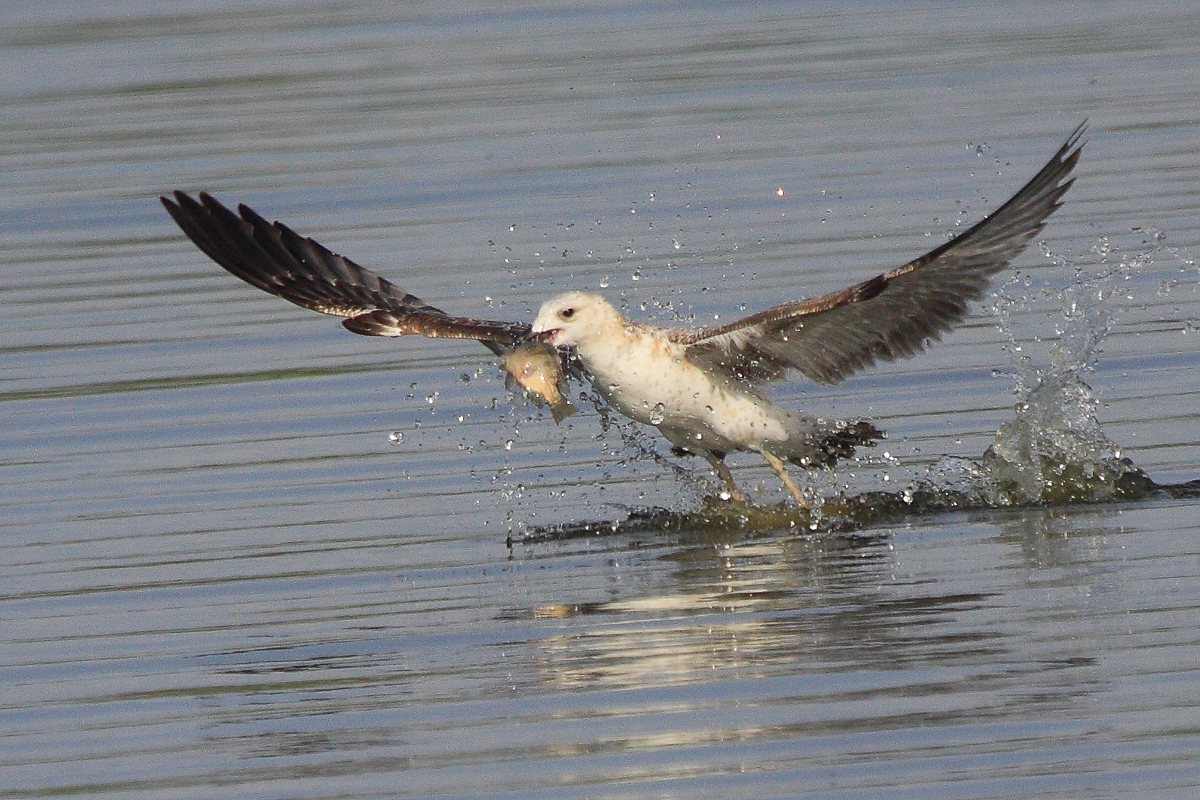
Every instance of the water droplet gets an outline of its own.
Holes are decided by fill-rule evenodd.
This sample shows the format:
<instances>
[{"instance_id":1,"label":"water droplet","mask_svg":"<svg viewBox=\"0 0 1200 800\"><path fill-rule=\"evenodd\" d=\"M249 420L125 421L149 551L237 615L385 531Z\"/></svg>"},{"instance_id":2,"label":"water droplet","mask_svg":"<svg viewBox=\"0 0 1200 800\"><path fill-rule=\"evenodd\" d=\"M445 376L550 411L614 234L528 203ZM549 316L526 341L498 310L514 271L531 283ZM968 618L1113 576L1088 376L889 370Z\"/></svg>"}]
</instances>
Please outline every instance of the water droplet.
<instances>
[{"instance_id":1,"label":"water droplet","mask_svg":"<svg viewBox=\"0 0 1200 800\"><path fill-rule=\"evenodd\" d=\"M389 439L392 444L397 444L403 441L403 433L399 431L392 431L389 435Z\"/></svg>"},{"instance_id":2,"label":"water droplet","mask_svg":"<svg viewBox=\"0 0 1200 800\"><path fill-rule=\"evenodd\" d=\"M649 417L651 424L658 425L664 421L665 417L665 407L663 403L657 403L651 411Z\"/></svg>"}]
</instances>

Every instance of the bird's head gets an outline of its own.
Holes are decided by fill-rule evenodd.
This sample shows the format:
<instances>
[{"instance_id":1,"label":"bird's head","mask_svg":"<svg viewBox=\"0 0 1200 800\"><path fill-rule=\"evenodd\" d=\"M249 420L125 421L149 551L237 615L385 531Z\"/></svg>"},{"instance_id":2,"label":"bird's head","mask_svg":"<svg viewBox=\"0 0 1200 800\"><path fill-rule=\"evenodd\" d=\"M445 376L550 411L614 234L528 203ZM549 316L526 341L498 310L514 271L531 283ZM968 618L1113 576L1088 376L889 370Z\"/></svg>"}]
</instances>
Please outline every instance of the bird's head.
<instances>
[{"instance_id":1,"label":"bird's head","mask_svg":"<svg viewBox=\"0 0 1200 800\"><path fill-rule=\"evenodd\" d=\"M625 323L618 311L601 296L579 292L570 292L548 300L542 306L532 326L531 336L558 347L579 346L600 335L605 329L615 325L619 327Z\"/></svg>"}]
</instances>

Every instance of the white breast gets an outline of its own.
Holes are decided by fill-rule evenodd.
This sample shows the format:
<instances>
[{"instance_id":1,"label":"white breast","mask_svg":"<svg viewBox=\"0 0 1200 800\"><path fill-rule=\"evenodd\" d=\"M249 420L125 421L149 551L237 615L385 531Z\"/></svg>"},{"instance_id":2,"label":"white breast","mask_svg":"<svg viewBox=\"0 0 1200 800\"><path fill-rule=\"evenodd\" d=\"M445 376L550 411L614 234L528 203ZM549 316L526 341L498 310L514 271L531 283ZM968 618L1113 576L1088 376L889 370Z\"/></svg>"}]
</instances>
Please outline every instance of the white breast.
<instances>
[{"instance_id":1,"label":"white breast","mask_svg":"<svg viewBox=\"0 0 1200 800\"><path fill-rule=\"evenodd\" d=\"M675 444L721 450L754 449L763 442L787 440L786 413L722 376L712 376L685 358L685 348L658 335L633 328L625 330L619 341L608 341L609 337L580 346L580 356L593 377L595 387L615 409L637 421L659 427L667 438Z\"/></svg>"}]
</instances>

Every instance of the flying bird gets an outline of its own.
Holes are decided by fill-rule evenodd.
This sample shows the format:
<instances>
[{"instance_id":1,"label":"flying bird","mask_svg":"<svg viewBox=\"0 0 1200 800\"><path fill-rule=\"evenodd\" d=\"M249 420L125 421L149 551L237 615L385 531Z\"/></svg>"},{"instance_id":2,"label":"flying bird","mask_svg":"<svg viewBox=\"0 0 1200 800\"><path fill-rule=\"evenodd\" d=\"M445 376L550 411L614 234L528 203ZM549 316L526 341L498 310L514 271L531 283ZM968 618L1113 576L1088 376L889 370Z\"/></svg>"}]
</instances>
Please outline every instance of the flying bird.
<instances>
[{"instance_id":1,"label":"flying bird","mask_svg":"<svg viewBox=\"0 0 1200 800\"><path fill-rule=\"evenodd\" d=\"M878 362L915 355L967 317L969 302L981 299L993 276L1017 256L1042 229L1070 186L1084 142L1086 120L1073 132L1044 167L1003 205L972 227L908 263L840 291L778 305L722 325L699 329L665 327L628 320L602 296L574 291L546 300L533 323L484 320L448 315L369 270L276 222L270 223L244 204L235 213L204 192L195 199L180 190L160 200L185 234L214 261L248 283L302 307L343 318L344 327L362 335L475 339L511 364L526 364L538 354L529 344L536 341L555 348L559 359L539 359L529 378L510 365L510 375L536 394L560 383L563 374L589 380L605 403L635 421L656 427L678 454L696 454L708 460L729 497L742 498L724 459L730 451L758 452L801 506L810 506L785 469L787 462L807 468L831 465L884 436L867 420L825 420L776 406L759 391L764 384L784 378L791 368L820 383L834 384ZM556 404L556 421L567 408Z\"/></svg>"}]
</instances>

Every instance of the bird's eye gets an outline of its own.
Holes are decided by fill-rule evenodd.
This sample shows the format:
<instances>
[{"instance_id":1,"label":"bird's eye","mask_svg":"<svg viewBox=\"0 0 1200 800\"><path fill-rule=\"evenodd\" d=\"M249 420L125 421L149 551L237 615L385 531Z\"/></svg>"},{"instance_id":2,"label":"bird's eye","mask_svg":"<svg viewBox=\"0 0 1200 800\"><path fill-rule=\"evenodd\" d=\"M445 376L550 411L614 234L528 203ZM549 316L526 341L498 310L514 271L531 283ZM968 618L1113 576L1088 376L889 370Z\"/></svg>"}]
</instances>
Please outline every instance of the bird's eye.
<instances>
[{"instance_id":1,"label":"bird's eye","mask_svg":"<svg viewBox=\"0 0 1200 800\"><path fill-rule=\"evenodd\" d=\"M559 313L559 315L563 320L571 319L574 315L575 309L571 307L562 309Z\"/></svg>"}]
</instances>

